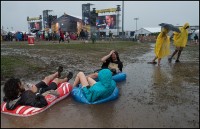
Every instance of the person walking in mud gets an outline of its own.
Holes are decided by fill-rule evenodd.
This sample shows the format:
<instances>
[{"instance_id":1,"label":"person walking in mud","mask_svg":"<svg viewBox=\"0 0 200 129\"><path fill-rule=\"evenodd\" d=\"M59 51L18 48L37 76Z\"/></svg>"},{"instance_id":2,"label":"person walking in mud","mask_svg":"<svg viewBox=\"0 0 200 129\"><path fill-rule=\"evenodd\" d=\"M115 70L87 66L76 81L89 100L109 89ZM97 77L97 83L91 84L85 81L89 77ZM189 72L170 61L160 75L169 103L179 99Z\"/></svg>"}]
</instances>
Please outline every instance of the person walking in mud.
<instances>
[{"instance_id":1,"label":"person walking in mud","mask_svg":"<svg viewBox=\"0 0 200 129\"><path fill-rule=\"evenodd\" d=\"M196 33L194 37L195 43L196 45L198 42L198 35Z\"/></svg>"},{"instance_id":2,"label":"person walking in mud","mask_svg":"<svg viewBox=\"0 0 200 129\"><path fill-rule=\"evenodd\" d=\"M177 52L178 52L178 54L177 58L175 62L178 63L176 62L180 62L179 60L181 53L183 49L186 45L188 41L188 30L187 30L190 26L189 27L189 23L185 23L183 27L179 27L180 33L176 32L175 31L173 36L174 44L176 47L175 51L173 53L168 59L169 63L171 63L172 59Z\"/></svg>"},{"instance_id":3,"label":"person walking in mud","mask_svg":"<svg viewBox=\"0 0 200 129\"><path fill-rule=\"evenodd\" d=\"M84 42L85 40L85 33L83 29L82 29L79 35L81 40Z\"/></svg>"},{"instance_id":4,"label":"person walking in mud","mask_svg":"<svg viewBox=\"0 0 200 129\"><path fill-rule=\"evenodd\" d=\"M61 77L61 72L63 71L63 67L59 66L58 71L53 74L50 75L45 77L44 79L35 85L30 85L29 84L28 89L25 89L25 84L20 81L21 80L17 78L13 78L13 77L6 81L5 85L4 86L3 91L5 94L3 101L6 102L6 108L9 110L13 110L19 105L23 105L37 107L41 108L48 105L48 104L45 98L45 95L47 91L57 96L58 95L59 95L56 91L58 84L61 83L69 81L73 76L73 72L69 72L67 76L63 78L59 78Z\"/></svg>"},{"instance_id":5,"label":"person walking in mud","mask_svg":"<svg viewBox=\"0 0 200 129\"><path fill-rule=\"evenodd\" d=\"M101 67L102 68L97 70L93 73L88 75L88 77L90 77L94 79L98 77L98 71L102 69L110 69L112 71L113 75L118 74L116 73L122 72L123 64L120 60L118 52L114 50L111 50L109 54L101 58L101 60L103 63Z\"/></svg>"},{"instance_id":6,"label":"person walking in mud","mask_svg":"<svg viewBox=\"0 0 200 129\"><path fill-rule=\"evenodd\" d=\"M155 58L151 61L153 62L147 62L150 64L157 64L156 59L158 59L158 66L160 66L161 58L162 58L169 55L170 53L170 37L167 35L169 31L169 29L162 27L162 29L160 33L157 38L154 51L155 53Z\"/></svg>"},{"instance_id":7,"label":"person walking in mud","mask_svg":"<svg viewBox=\"0 0 200 129\"><path fill-rule=\"evenodd\" d=\"M88 43L88 40L89 34L87 30L85 30L85 41L83 42Z\"/></svg>"},{"instance_id":8,"label":"person walking in mud","mask_svg":"<svg viewBox=\"0 0 200 129\"><path fill-rule=\"evenodd\" d=\"M110 29L109 34L109 41L112 41L113 39L113 34Z\"/></svg>"},{"instance_id":9,"label":"person walking in mud","mask_svg":"<svg viewBox=\"0 0 200 129\"><path fill-rule=\"evenodd\" d=\"M66 32L66 40L69 44L70 40L70 32Z\"/></svg>"},{"instance_id":10,"label":"person walking in mud","mask_svg":"<svg viewBox=\"0 0 200 129\"><path fill-rule=\"evenodd\" d=\"M61 39L63 43L64 41L64 33L60 27L59 31L60 35L59 42L60 43Z\"/></svg>"}]
</instances>

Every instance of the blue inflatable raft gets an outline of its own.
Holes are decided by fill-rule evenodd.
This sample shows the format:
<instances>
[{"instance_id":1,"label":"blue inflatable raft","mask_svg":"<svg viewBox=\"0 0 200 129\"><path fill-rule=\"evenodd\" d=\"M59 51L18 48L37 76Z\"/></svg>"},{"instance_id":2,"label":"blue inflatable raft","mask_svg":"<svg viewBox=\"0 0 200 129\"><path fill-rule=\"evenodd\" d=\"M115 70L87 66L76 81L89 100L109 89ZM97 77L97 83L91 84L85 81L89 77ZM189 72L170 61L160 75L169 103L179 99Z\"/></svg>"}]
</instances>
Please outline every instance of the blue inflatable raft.
<instances>
[{"instance_id":1,"label":"blue inflatable raft","mask_svg":"<svg viewBox=\"0 0 200 129\"><path fill-rule=\"evenodd\" d=\"M79 102L89 104L98 104L106 102L117 99L119 94L119 89L116 87L113 92L110 96L104 99L93 102L89 102L86 98L82 92L81 87L83 86L80 84L79 83L78 87L74 87L71 93L74 99ZM126 80L126 74L122 72L121 72L117 74L112 77L112 79L116 82L120 82ZM98 79L95 80L98 81Z\"/></svg>"},{"instance_id":2,"label":"blue inflatable raft","mask_svg":"<svg viewBox=\"0 0 200 129\"><path fill-rule=\"evenodd\" d=\"M118 98L119 93L119 89L116 87L113 92L110 96L104 99L98 100L94 102L89 102L86 98L82 92L81 88L82 86L83 85L79 84L79 87L74 87L72 91L71 92L73 98L77 101L81 103L90 104L98 104L114 100Z\"/></svg>"},{"instance_id":3,"label":"blue inflatable raft","mask_svg":"<svg viewBox=\"0 0 200 129\"><path fill-rule=\"evenodd\" d=\"M118 73L116 75L112 76L112 79L116 82L120 82L126 80L126 74L122 72Z\"/></svg>"},{"instance_id":4,"label":"blue inflatable raft","mask_svg":"<svg viewBox=\"0 0 200 129\"><path fill-rule=\"evenodd\" d=\"M126 74L122 72L118 73L116 75L112 76L112 79L116 82L120 82L126 80ZM96 78L95 81L98 81L98 78Z\"/></svg>"}]
</instances>

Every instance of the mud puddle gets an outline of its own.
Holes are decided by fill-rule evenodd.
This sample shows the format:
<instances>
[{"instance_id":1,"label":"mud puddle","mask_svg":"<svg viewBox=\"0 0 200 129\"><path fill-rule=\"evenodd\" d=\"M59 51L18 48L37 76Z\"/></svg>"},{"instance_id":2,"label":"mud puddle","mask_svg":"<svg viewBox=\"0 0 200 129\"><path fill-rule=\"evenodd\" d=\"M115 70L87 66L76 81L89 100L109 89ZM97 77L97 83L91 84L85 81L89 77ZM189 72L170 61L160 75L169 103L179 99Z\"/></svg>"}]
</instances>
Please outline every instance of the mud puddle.
<instances>
[{"instance_id":1,"label":"mud puddle","mask_svg":"<svg viewBox=\"0 0 200 129\"><path fill-rule=\"evenodd\" d=\"M195 61L188 61L188 55L183 53L183 61L178 64L173 63L169 64L166 57L161 62L161 66L146 64L154 58L153 45L151 51L139 57L129 56L129 57L132 62L126 65L123 70L127 75L127 80L117 84L120 90L119 98L117 100L97 105L89 105L78 103L70 96L54 105L45 111L34 116L23 118L1 114L1 127L17 128L42 127L48 128L59 127L86 127L114 128L121 127L162 127L185 127L192 128L199 127L199 73L194 73L199 71L199 64ZM70 80L72 84L74 80Z\"/></svg>"}]
</instances>

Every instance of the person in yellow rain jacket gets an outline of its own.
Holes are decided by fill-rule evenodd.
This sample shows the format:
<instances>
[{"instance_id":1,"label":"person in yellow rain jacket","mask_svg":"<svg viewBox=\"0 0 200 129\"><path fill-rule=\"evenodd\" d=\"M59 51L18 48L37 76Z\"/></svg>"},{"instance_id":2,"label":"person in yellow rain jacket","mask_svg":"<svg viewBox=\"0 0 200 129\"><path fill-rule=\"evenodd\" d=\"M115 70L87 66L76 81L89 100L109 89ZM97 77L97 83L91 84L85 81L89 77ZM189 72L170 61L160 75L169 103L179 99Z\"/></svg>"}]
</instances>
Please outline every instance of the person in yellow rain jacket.
<instances>
[{"instance_id":1,"label":"person in yellow rain jacket","mask_svg":"<svg viewBox=\"0 0 200 129\"><path fill-rule=\"evenodd\" d=\"M158 59L158 65L159 67L160 65L161 58L162 58L169 55L170 53L170 37L167 35L169 31L169 29L162 27L161 31L156 40L156 42L154 51L155 53L155 58L152 60L153 61L148 63L153 64L157 64L157 62L154 60Z\"/></svg>"},{"instance_id":2,"label":"person in yellow rain jacket","mask_svg":"<svg viewBox=\"0 0 200 129\"><path fill-rule=\"evenodd\" d=\"M178 51L178 55L177 58L175 62L180 62L179 60L181 53L183 49L186 45L188 41L188 30L187 30L190 26L189 27L189 23L185 23L183 27L179 27L180 33L176 32L174 32L174 38L173 36L174 44L176 47L175 51L173 53L168 59L169 63L171 63L173 57Z\"/></svg>"}]
</instances>

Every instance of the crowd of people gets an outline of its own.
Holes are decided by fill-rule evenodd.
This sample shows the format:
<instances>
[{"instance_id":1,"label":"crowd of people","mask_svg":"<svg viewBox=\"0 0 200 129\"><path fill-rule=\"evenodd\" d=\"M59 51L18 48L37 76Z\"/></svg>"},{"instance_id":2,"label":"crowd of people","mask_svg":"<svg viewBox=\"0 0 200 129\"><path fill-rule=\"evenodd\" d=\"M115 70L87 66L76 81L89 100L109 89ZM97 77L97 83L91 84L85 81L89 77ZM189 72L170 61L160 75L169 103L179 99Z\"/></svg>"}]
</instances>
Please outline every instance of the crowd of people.
<instances>
[{"instance_id":1,"label":"crowd of people","mask_svg":"<svg viewBox=\"0 0 200 129\"><path fill-rule=\"evenodd\" d=\"M3 37L3 40L6 41L27 41L28 40L28 36L32 34L28 34L25 32L26 33L20 32L19 31L15 33L9 32L8 33L8 34Z\"/></svg>"},{"instance_id":2,"label":"crowd of people","mask_svg":"<svg viewBox=\"0 0 200 129\"><path fill-rule=\"evenodd\" d=\"M58 32L54 31L55 32L45 31L37 31L33 33L20 32L20 31L14 33L12 32L8 32L7 35L2 36L2 40L5 41L26 41L28 40L28 36L34 36L36 41L59 41L59 44L62 40L62 42L67 41L69 44L70 40L78 40L85 41L89 40L89 32L87 30L83 30L83 29L79 32L81 33L73 32L68 32L64 31L60 28Z\"/></svg>"}]
</instances>

